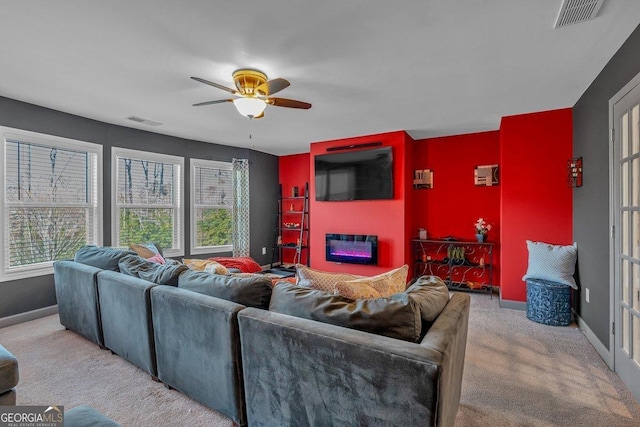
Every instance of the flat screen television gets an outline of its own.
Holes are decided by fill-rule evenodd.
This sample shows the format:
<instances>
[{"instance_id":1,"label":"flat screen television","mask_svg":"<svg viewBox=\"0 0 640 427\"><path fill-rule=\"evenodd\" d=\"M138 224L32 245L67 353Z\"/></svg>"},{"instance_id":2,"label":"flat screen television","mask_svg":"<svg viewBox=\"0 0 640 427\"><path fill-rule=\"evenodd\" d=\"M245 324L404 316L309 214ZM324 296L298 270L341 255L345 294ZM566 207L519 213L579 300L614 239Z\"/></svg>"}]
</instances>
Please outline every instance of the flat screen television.
<instances>
[{"instance_id":1,"label":"flat screen television","mask_svg":"<svg viewBox=\"0 0 640 427\"><path fill-rule=\"evenodd\" d=\"M379 200L384 199L393 199L393 160L391 147L382 147L373 149L318 155L314 157L315 169L315 196L317 201Z\"/></svg>"}]
</instances>

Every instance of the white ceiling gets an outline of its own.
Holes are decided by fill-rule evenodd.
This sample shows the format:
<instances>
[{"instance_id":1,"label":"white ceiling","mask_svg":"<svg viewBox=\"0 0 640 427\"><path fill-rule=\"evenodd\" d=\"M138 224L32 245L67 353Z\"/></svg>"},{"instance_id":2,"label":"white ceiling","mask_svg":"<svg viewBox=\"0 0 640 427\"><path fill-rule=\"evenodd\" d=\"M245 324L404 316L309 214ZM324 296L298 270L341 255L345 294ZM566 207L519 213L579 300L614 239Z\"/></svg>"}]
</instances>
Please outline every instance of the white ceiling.
<instances>
[{"instance_id":1,"label":"white ceiling","mask_svg":"<svg viewBox=\"0 0 640 427\"><path fill-rule=\"evenodd\" d=\"M414 139L498 129L501 116L572 106L640 22L640 0L607 0L594 20L557 29L553 28L562 0L383 0L315 1L111 0L97 1L75 0L33 1L0 0L0 95L110 123L209 142L250 148L278 155L307 152L313 142L406 129ZM263 119L251 121L237 113L231 103L192 108L193 103L226 98L228 93L189 79L195 75L233 88L232 71L244 67L259 68L271 78L284 77L292 84L277 95L313 103L309 111L268 106ZM164 123L156 128L125 119L132 115Z\"/></svg>"}]
</instances>

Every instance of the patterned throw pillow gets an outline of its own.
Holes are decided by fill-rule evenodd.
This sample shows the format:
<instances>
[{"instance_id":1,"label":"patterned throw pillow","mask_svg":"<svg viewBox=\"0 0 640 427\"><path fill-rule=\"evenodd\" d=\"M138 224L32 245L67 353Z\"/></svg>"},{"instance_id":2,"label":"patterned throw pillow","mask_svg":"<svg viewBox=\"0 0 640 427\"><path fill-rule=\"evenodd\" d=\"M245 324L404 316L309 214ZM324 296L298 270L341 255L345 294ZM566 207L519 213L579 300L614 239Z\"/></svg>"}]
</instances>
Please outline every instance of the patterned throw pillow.
<instances>
[{"instance_id":1,"label":"patterned throw pillow","mask_svg":"<svg viewBox=\"0 0 640 427\"><path fill-rule=\"evenodd\" d=\"M361 276L345 273L340 273L326 272L312 269L302 264L296 264L296 268L298 280L297 285L323 291L330 293L334 293L334 288L336 283L342 281L349 281L363 277Z\"/></svg>"},{"instance_id":2,"label":"patterned throw pillow","mask_svg":"<svg viewBox=\"0 0 640 427\"><path fill-rule=\"evenodd\" d=\"M354 283L355 281L348 281L344 282L340 282L336 283L335 288L335 293L352 300L365 299L381 298L382 297L379 292L367 284L365 283Z\"/></svg>"},{"instance_id":3,"label":"patterned throw pillow","mask_svg":"<svg viewBox=\"0 0 640 427\"><path fill-rule=\"evenodd\" d=\"M367 285L375 290L382 297L387 297L400 292L404 292L406 288L406 281L408 273L408 265L405 264L404 266L375 276L362 278L348 281L341 281L336 283L336 287L339 283L342 287L343 284L352 285Z\"/></svg>"},{"instance_id":4,"label":"patterned throw pillow","mask_svg":"<svg viewBox=\"0 0 640 427\"><path fill-rule=\"evenodd\" d=\"M191 270L198 271L204 271L213 274L225 275L229 274L228 269L221 264L215 261L210 260L194 259L183 259L183 263Z\"/></svg>"},{"instance_id":5,"label":"patterned throw pillow","mask_svg":"<svg viewBox=\"0 0 640 427\"><path fill-rule=\"evenodd\" d=\"M574 277L575 267L577 256L577 244L564 246L526 240L526 242L529 253L528 264L528 270L521 280L534 279L539 279L564 284L570 286L574 289L578 290Z\"/></svg>"}]
</instances>

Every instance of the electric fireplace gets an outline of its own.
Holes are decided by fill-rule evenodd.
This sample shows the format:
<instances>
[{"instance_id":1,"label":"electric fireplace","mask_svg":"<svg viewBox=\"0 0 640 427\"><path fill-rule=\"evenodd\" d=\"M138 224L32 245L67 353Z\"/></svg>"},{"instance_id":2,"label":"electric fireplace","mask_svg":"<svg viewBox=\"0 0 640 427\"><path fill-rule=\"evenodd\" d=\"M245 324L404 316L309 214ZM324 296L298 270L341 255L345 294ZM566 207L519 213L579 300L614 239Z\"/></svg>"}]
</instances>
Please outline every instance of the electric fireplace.
<instances>
[{"instance_id":1,"label":"electric fireplace","mask_svg":"<svg viewBox=\"0 0 640 427\"><path fill-rule=\"evenodd\" d=\"M346 263L372 265L377 265L378 261L378 237L375 235L334 234L326 234L326 260L335 262Z\"/></svg>"}]
</instances>

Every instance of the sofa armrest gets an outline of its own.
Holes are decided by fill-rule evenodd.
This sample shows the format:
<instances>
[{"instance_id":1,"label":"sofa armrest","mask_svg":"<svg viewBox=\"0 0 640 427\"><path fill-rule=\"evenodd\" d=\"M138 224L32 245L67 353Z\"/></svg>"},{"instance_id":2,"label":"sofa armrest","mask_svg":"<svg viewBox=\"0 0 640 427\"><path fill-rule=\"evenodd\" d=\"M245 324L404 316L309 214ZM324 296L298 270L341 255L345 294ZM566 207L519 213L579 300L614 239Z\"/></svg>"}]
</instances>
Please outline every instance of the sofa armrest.
<instances>
[{"instance_id":1,"label":"sofa armrest","mask_svg":"<svg viewBox=\"0 0 640 427\"><path fill-rule=\"evenodd\" d=\"M248 424L258 422L271 425L447 425L440 422L440 401L447 393L443 388L461 386L444 384L442 380L443 369L463 369L442 359L452 356L455 350L446 340L413 343L281 314L248 308L240 312L239 319ZM460 322L466 321L464 303L461 312L454 310L453 316ZM441 329L436 320L434 324L436 334ZM448 319L448 305L442 312ZM456 329L460 333L467 331L465 327ZM449 373L452 379L459 376Z\"/></svg>"},{"instance_id":2,"label":"sofa armrest","mask_svg":"<svg viewBox=\"0 0 640 427\"><path fill-rule=\"evenodd\" d=\"M65 260L54 262L54 278L56 297L60 322L64 326L101 346L104 344L99 308L97 288L97 275L102 269L72 261Z\"/></svg>"},{"instance_id":3,"label":"sofa armrest","mask_svg":"<svg viewBox=\"0 0 640 427\"><path fill-rule=\"evenodd\" d=\"M105 271L98 273L98 286L100 310L105 347L116 353L147 372L153 377L157 378L157 372L150 300L150 290L155 286L161 286L135 277L112 271Z\"/></svg>"},{"instance_id":4,"label":"sofa armrest","mask_svg":"<svg viewBox=\"0 0 640 427\"><path fill-rule=\"evenodd\" d=\"M156 286L151 291L152 314L158 373L158 377L163 383L176 389L205 405L224 414L240 425L245 425L245 417L241 367L240 342L237 319L238 313L244 306L236 303L183 289L166 286Z\"/></svg>"},{"instance_id":5,"label":"sofa armrest","mask_svg":"<svg viewBox=\"0 0 640 427\"><path fill-rule=\"evenodd\" d=\"M459 406L467 340L470 305L470 295L462 293L454 293L445 308L436 319L422 341L421 346L437 349L442 353L441 364L441 374L439 380L440 398L438 404L438 426L453 426Z\"/></svg>"}]
</instances>

